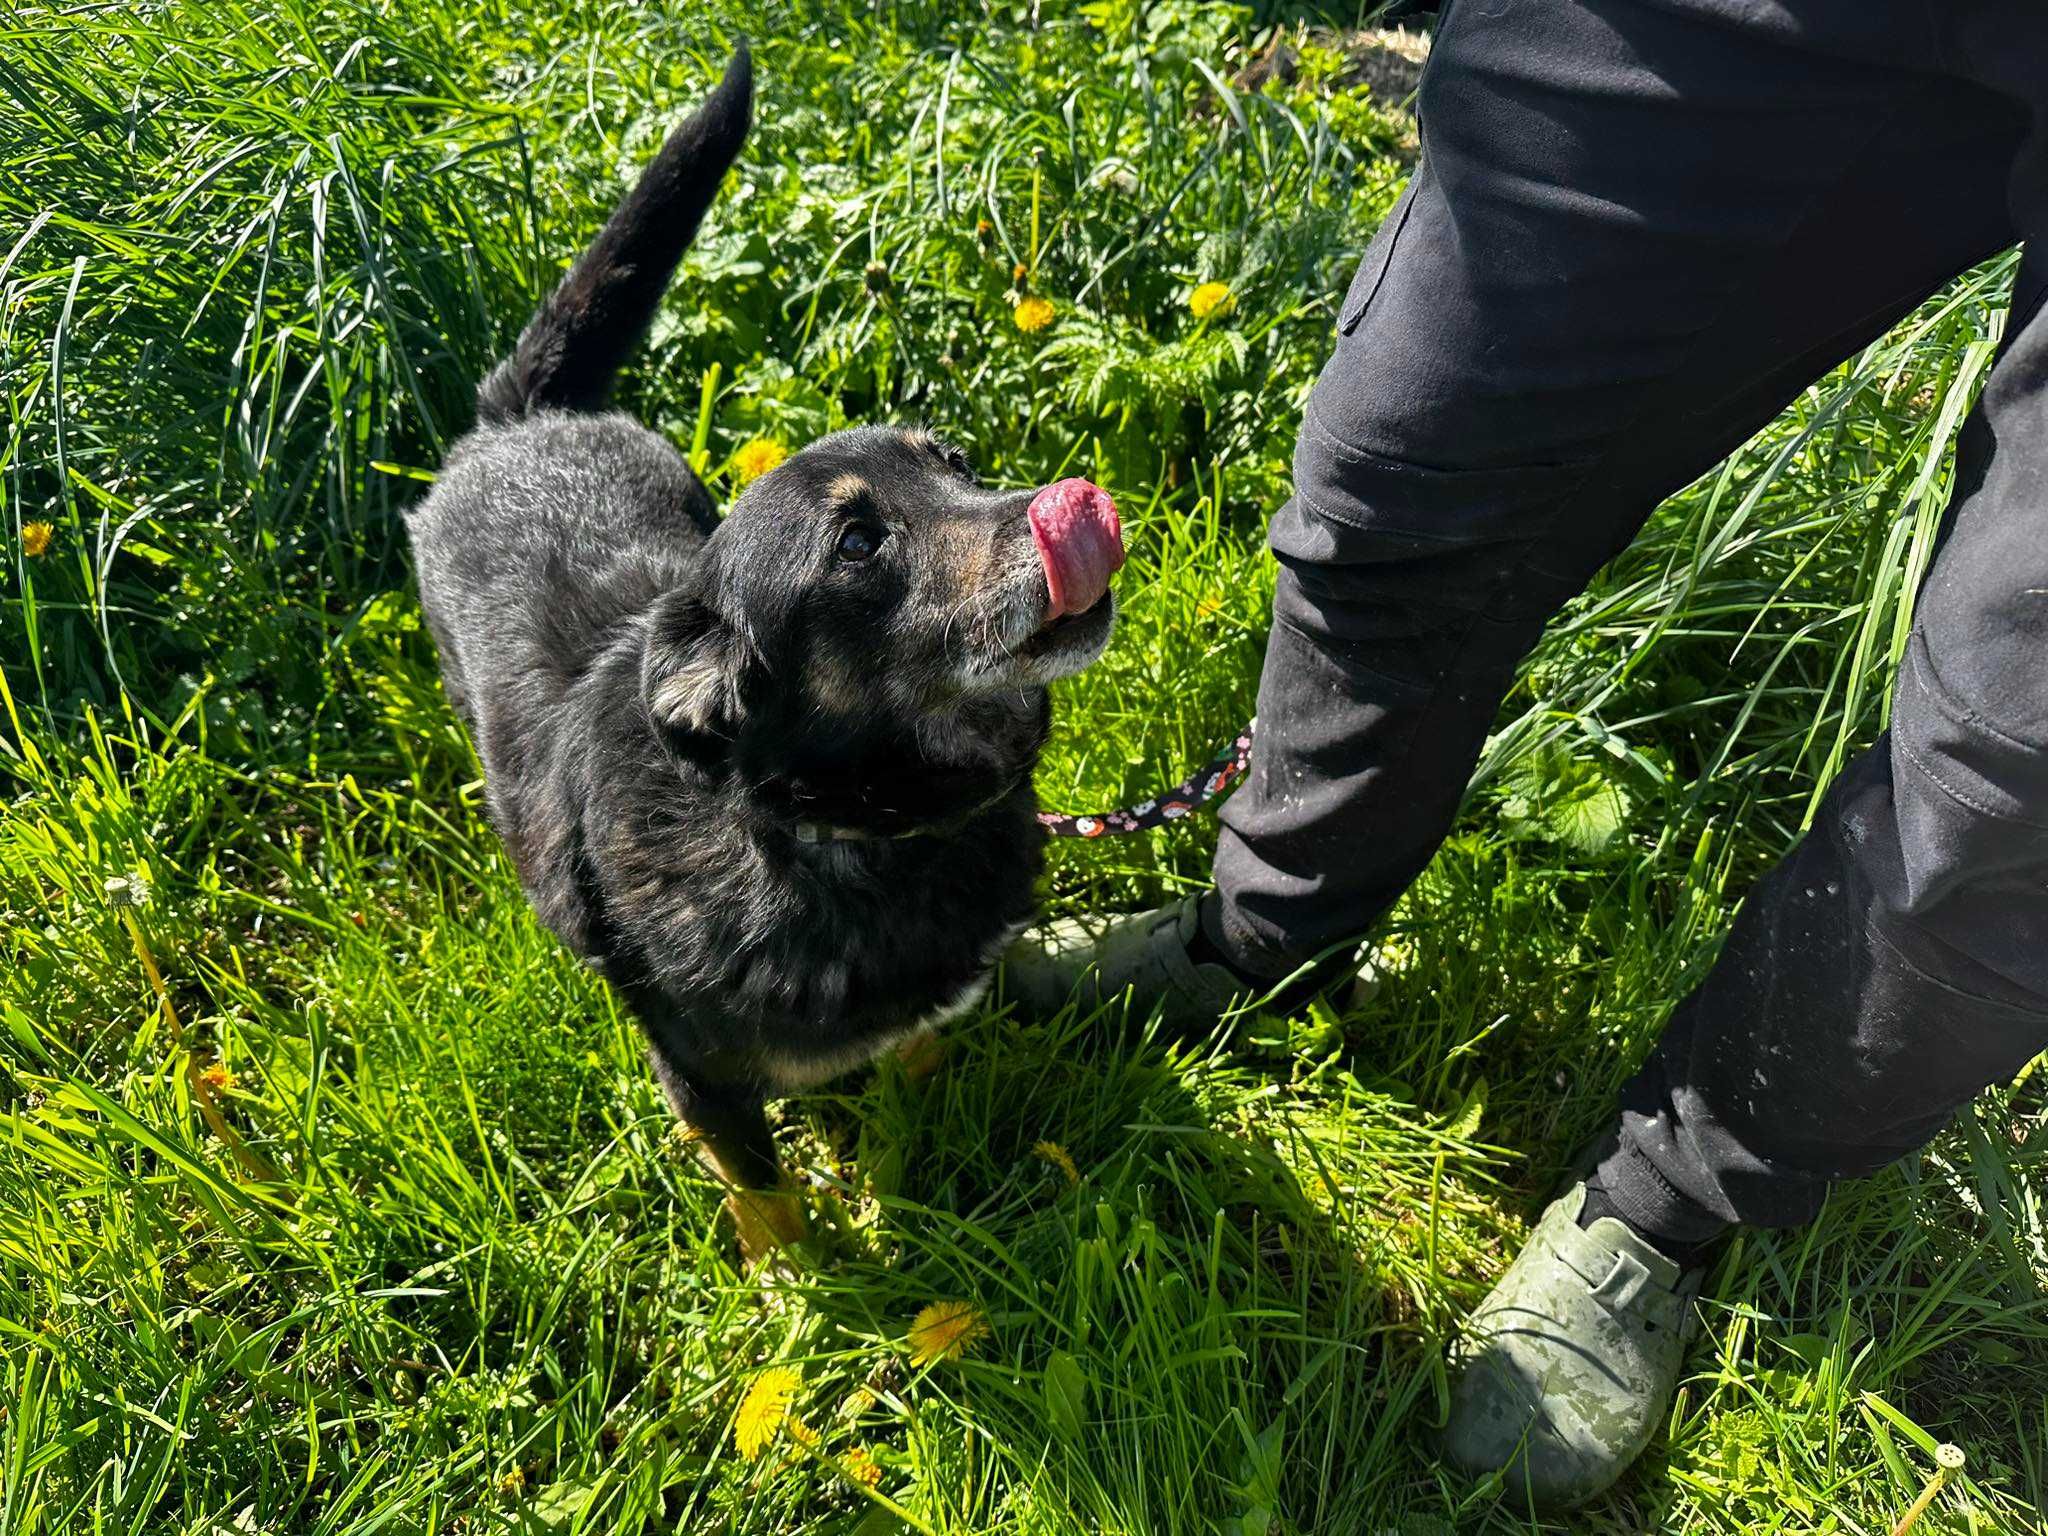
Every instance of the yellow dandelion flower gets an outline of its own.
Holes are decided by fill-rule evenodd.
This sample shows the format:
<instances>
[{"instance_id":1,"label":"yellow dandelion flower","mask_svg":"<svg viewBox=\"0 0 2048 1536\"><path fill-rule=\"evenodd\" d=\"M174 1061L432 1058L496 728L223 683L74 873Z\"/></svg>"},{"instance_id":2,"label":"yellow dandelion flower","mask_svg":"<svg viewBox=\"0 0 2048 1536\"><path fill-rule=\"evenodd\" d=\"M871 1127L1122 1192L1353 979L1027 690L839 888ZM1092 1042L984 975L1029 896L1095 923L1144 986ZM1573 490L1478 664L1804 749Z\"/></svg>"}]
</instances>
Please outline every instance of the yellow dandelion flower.
<instances>
[{"instance_id":1,"label":"yellow dandelion flower","mask_svg":"<svg viewBox=\"0 0 2048 1536\"><path fill-rule=\"evenodd\" d=\"M801 1418L791 1414L784 1421L786 1429L792 1440L808 1450L817 1450L821 1442L821 1437L818 1431Z\"/></svg>"},{"instance_id":2,"label":"yellow dandelion flower","mask_svg":"<svg viewBox=\"0 0 2048 1536\"><path fill-rule=\"evenodd\" d=\"M847 1453L843 1460L843 1469L848 1477L862 1486L872 1489L878 1485L882 1476L882 1468L865 1448L855 1447Z\"/></svg>"},{"instance_id":3,"label":"yellow dandelion flower","mask_svg":"<svg viewBox=\"0 0 2048 1536\"><path fill-rule=\"evenodd\" d=\"M755 1460L775 1437L789 1416L790 1404L802 1386L801 1373L793 1367L779 1366L761 1372L750 1384L736 1415L735 1439L742 1456L749 1461Z\"/></svg>"},{"instance_id":4,"label":"yellow dandelion flower","mask_svg":"<svg viewBox=\"0 0 2048 1536\"><path fill-rule=\"evenodd\" d=\"M516 1464L497 1480L497 1489L500 1494L510 1497L516 1496L524 1490L526 1483L526 1476L523 1467Z\"/></svg>"},{"instance_id":5,"label":"yellow dandelion flower","mask_svg":"<svg viewBox=\"0 0 2048 1536\"><path fill-rule=\"evenodd\" d=\"M744 485L768 473L784 462L788 455L786 447L778 441L766 438L756 438L742 445L734 454L731 461L732 472L738 484Z\"/></svg>"},{"instance_id":6,"label":"yellow dandelion flower","mask_svg":"<svg viewBox=\"0 0 2048 1536\"><path fill-rule=\"evenodd\" d=\"M199 1077L206 1086L216 1092L226 1092L234 1090L239 1084L239 1076L217 1061L210 1063L200 1071Z\"/></svg>"},{"instance_id":7,"label":"yellow dandelion flower","mask_svg":"<svg viewBox=\"0 0 2048 1536\"><path fill-rule=\"evenodd\" d=\"M49 521L37 520L22 525L21 534L22 551L28 558L40 558L50 549L54 538L54 527Z\"/></svg>"},{"instance_id":8,"label":"yellow dandelion flower","mask_svg":"<svg viewBox=\"0 0 2048 1536\"><path fill-rule=\"evenodd\" d=\"M1234 296L1229 286L1223 282L1211 281L1202 284L1195 289L1188 300L1190 309L1198 321L1228 315L1234 306Z\"/></svg>"},{"instance_id":9,"label":"yellow dandelion flower","mask_svg":"<svg viewBox=\"0 0 2048 1536\"><path fill-rule=\"evenodd\" d=\"M1030 295L1019 299L1013 311L1013 318L1018 329L1026 334L1034 334L1044 330L1053 323L1056 311L1051 301L1037 295Z\"/></svg>"},{"instance_id":10,"label":"yellow dandelion flower","mask_svg":"<svg viewBox=\"0 0 2048 1536\"><path fill-rule=\"evenodd\" d=\"M934 1362L958 1359L989 1331L986 1321L978 1309L970 1303L956 1300L935 1302L924 1307L913 1320L908 1336L912 1349L912 1365L920 1367Z\"/></svg>"},{"instance_id":11,"label":"yellow dandelion flower","mask_svg":"<svg viewBox=\"0 0 2048 1536\"><path fill-rule=\"evenodd\" d=\"M1079 1176L1077 1167L1071 1155L1063 1146L1051 1141L1038 1141L1032 1149L1037 1156L1060 1170L1070 1184L1078 1184Z\"/></svg>"}]
</instances>

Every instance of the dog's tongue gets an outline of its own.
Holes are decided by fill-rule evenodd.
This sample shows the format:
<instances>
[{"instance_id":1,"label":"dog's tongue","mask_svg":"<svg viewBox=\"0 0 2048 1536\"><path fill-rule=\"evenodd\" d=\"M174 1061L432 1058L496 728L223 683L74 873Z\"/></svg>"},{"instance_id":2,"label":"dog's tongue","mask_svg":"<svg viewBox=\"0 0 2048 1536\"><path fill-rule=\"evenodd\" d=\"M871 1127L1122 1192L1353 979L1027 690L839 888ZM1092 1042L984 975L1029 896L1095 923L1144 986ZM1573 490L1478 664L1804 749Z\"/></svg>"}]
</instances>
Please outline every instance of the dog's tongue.
<instances>
[{"instance_id":1,"label":"dog's tongue","mask_svg":"<svg viewBox=\"0 0 2048 1536\"><path fill-rule=\"evenodd\" d=\"M1107 591L1110 576L1125 562L1120 526L1111 496L1085 479L1070 478L1043 488L1032 501L1026 514L1046 578L1049 600L1046 622L1091 609Z\"/></svg>"}]
</instances>

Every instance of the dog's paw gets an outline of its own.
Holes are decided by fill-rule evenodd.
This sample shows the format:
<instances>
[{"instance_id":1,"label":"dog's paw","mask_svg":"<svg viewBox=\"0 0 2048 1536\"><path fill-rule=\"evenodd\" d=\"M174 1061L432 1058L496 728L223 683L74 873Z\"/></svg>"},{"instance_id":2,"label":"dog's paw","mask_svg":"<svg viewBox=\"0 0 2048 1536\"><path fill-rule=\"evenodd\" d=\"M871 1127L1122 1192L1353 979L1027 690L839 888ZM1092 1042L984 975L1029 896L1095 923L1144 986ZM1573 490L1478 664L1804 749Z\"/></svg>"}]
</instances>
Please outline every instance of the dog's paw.
<instances>
[{"instance_id":1,"label":"dog's paw","mask_svg":"<svg viewBox=\"0 0 2048 1536\"><path fill-rule=\"evenodd\" d=\"M950 1045L945 1036L934 1030L924 1030L896 1046L895 1053L907 1079L913 1083L922 1082L938 1070L949 1053Z\"/></svg>"},{"instance_id":2,"label":"dog's paw","mask_svg":"<svg viewBox=\"0 0 2048 1536\"><path fill-rule=\"evenodd\" d=\"M793 1189L766 1191L733 1189L728 1192L727 1207L733 1219L741 1258L750 1269L784 1258L810 1235L801 1196Z\"/></svg>"}]
</instances>

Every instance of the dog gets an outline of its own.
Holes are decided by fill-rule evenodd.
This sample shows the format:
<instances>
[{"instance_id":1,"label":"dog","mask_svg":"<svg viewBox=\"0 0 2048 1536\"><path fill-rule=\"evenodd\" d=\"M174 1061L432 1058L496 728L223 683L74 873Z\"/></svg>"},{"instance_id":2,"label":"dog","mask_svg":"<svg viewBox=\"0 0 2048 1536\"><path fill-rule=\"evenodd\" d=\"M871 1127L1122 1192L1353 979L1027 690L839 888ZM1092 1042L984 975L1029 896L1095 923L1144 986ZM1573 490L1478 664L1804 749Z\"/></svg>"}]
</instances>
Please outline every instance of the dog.
<instances>
[{"instance_id":1,"label":"dog","mask_svg":"<svg viewBox=\"0 0 2048 1536\"><path fill-rule=\"evenodd\" d=\"M672 443L607 405L612 386L747 135L752 105L752 64L742 44L712 94L675 132L477 393L478 418L407 519L422 604L449 696L483 763L489 811L539 919L613 986L643 1030L658 1079L705 1161L728 1189L743 1251L753 1259L803 1236L801 1209L778 1166L764 1101L848 1071L974 1007L1004 946L1030 920L1044 852L1031 776L1051 722L1047 685L1092 663L1109 643L1123 540L1109 496L1082 479L1030 491L981 486L963 455L925 430L866 426L809 445L742 490L724 517Z\"/></svg>"}]
</instances>

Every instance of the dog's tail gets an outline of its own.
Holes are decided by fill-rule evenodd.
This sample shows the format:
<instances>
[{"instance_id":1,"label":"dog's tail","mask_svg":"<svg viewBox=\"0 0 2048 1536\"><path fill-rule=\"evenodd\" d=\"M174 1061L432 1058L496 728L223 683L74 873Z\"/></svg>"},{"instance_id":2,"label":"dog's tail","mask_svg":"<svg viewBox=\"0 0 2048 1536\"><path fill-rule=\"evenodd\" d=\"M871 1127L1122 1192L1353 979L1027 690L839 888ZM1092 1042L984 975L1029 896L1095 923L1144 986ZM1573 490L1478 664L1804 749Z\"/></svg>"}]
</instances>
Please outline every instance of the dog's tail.
<instances>
[{"instance_id":1,"label":"dog's tail","mask_svg":"<svg viewBox=\"0 0 2048 1536\"><path fill-rule=\"evenodd\" d=\"M501 425L543 408L589 411L603 409L623 359L647 330L660 297L745 138L751 121L752 71L748 48L739 44L722 79L705 103L675 130L594 241L525 327L511 355L498 364L478 389L479 419Z\"/></svg>"}]
</instances>

